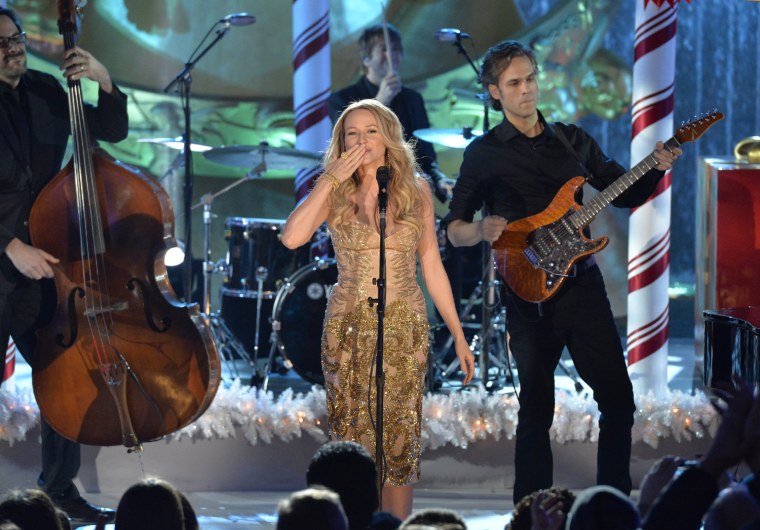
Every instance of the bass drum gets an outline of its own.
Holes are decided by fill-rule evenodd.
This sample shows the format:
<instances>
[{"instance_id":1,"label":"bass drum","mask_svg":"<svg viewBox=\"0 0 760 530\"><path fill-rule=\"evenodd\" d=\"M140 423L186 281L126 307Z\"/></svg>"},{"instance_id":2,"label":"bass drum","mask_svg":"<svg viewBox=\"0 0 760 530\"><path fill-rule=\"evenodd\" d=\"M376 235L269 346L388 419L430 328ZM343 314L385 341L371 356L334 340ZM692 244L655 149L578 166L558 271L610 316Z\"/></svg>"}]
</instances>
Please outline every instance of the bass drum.
<instances>
[{"instance_id":1,"label":"bass drum","mask_svg":"<svg viewBox=\"0 0 760 530\"><path fill-rule=\"evenodd\" d=\"M321 363L321 340L327 299L337 280L337 267L334 259L322 259L299 269L283 283L275 298L272 316L272 327L277 331L279 350L283 357L292 364L294 370L305 380L320 385L325 384Z\"/></svg>"}]
</instances>

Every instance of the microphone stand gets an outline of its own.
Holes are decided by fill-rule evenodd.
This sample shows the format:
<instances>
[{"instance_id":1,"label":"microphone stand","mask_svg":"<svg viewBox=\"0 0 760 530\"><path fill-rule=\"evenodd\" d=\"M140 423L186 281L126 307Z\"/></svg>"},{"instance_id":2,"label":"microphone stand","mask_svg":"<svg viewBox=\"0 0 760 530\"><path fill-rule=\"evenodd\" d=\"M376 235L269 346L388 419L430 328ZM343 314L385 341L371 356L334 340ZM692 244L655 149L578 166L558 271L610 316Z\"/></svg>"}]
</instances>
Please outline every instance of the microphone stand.
<instances>
[{"instance_id":1,"label":"microphone stand","mask_svg":"<svg viewBox=\"0 0 760 530\"><path fill-rule=\"evenodd\" d=\"M384 322L386 283L385 234L387 201L388 197L386 180L385 185L380 185L378 195L380 244L379 251L379 272L377 278L373 278L373 282L378 288L378 297L368 299L371 308L375 303L378 321L375 374L376 396L375 441L375 460L377 472L377 486L379 502L382 506L382 492L384 480L383 416L385 377L383 367Z\"/></svg>"},{"instance_id":2,"label":"microphone stand","mask_svg":"<svg viewBox=\"0 0 760 530\"><path fill-rule=\"evenodd\" d=\"M223 28L217 31L216 37L199 53L195 59L190 59L180 73L164 88L163 92L167 93L179 84L178 90L182 103L184 118L184 132L183 136L184 164L185 169L183 190L185 243L185 258L183 266L184 271L183 282L185 298L188 303L192 302L192 220L191 213L193 198L192 165L191 136L191 118L190 99L192 79L190 73L196 65L214 45L226 35L230 27L228 23Z\"/></svg>"},{"instance_id":3,"label":"microphone stand","mask_svg":"<svg viewBox=\"0 0 760 530\"><path fill-rule=\"evenodd\" d=\"M468 63L474 70L476 77L477 85L481 84L480 72L478 67L471 58L462 44L462 38L460 33L457 33L456 39L452 44L457 50L459 54L463 55ZM490 127L489 123L488 104L488 98L484 98L484 120L483 131L486 132Z\"/></svg>"},{"instance_id":4,"label":"microphone stand","mask_svg":"<svg viewBox=\"0 0 760 530\"><path fill-rule=\"evenodd\" d=\"M489 337L492 310L496 304L496 298L495 287L500 283L496 280L492 252L492 245L484 240L482 246L483 260L482 264L484 272L483 277L485 284L483 291L481 319L481 356L480 360L481 382L490 390L495 390L494 386L490 384L489 378L490 362L489 356L490 352ZM477 85L481 85L482 81L479 69L462 44L462 38L461 33L456 33L456 40L452 43L459 53L464 56L466 60L475 72ZM483 133L487 132L490 128L489 119L489 97L483 96ZM484 217L486 212L484 208Z\"/></svg>"}]
</instances>

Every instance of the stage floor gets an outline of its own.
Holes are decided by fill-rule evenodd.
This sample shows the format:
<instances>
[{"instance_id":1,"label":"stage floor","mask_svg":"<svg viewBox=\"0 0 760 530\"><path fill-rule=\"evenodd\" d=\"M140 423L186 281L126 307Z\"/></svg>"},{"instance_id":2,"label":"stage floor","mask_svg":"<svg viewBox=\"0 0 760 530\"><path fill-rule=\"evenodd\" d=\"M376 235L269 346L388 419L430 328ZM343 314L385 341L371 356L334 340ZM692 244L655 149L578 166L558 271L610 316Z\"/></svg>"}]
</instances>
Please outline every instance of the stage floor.
<instances>
[{"instance_id":1,"label":"stage floor","mask_svg":"<svg viewBox=\"0 0 760 530\"><path fill-rule=\"evenodd\" d=\"M319 443L306 437L288 443L276 441L251 447L242 436L235 440L205 441L177 441L148 448L137 465L134 455L125 456L124 448L83 448L83 465L78 482L87 499L101 505L115 508L125 487L144 475L158 475L180 486L188 495L199 516L202 530L238 528L270 529L275 527L277 503L291 492L306 486L302 479L306 463ZM463 515L470 530L505 528L512 507L511 480L513 441L492 439L473 443L467 448L440 448L423 453L423 479L415 489L414 508L444 507L456 510ZM593 483L595 443L569 443L555 446L555 482L561 486L579 490ZM0 480L2 488L29 487L38 473L38 429L25 441L9 447L6 442L0 442L0 459L19 467L7 476L23 477L18 484L8 484L6 480ZM670 389L690 392L696 384L694 380L694 341L674 339L670 340L668 377ZM635 485L654 460L665 454L676 453L691 456L704 447L709 439L686 444L665 439L656 450L641 443L635 445L632 469ZM292 371L270 376L269 389L276 393L288 388L301 392L309 391L313 383L304 380ZM250 381L251 370L249 362L224 361L224 380ZM565 370L557 369L557 387L572 391L577 388L571 361L565 357ZM29 367L19 358L14 383L20 386L32 384ZM443 379L439 392L456 392L462 385L453 376ZM512 386L502 379L496 393L513 393ZM234 477L236 473L252 475L246 478ZM230 475L226 477L212 477L214 473Z\"/></svg>"}]
</instances>

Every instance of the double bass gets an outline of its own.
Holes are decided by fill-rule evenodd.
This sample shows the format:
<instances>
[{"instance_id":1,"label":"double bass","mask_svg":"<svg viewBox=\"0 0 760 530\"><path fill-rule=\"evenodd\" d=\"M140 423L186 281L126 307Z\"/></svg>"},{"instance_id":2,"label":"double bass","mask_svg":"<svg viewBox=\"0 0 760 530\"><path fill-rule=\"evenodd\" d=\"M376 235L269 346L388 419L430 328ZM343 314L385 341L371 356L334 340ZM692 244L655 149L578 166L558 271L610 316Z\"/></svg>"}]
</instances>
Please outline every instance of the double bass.
<instances>
[{"instance_id":1,"label":"double bass","mask_svg":"<svg viewBox=\"0 0 760 530\"><path fill-rule=\"evenodd\" d=\"M165 252L173 246L174 216L169 197L153 178L115 159L91 143L79 79L67 83L73 147L73 158L42 190L32 208L28 222L32 244L61 260L53 266L56 298L55 314L49 324L38 331L32 374L33 390L42 415L59 434L73 441L99 446L122 445L132 448L176 431L192 422L207 409L216 393L221 379L221 361L209 329L196 304L179 302L170 284L164 262ZM71 0L58 0L59 26L67 50L74 47L81 13Z\"/></svg>"}]
</instances>

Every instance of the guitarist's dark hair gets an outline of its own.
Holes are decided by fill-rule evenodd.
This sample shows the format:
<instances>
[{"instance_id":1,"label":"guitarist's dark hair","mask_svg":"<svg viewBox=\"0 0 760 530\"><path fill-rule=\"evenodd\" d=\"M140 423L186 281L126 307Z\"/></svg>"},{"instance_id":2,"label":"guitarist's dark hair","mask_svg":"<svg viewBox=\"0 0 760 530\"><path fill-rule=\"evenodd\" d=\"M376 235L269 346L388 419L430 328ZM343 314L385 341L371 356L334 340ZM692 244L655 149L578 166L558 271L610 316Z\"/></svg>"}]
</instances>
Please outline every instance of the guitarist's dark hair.
<instances>
[{"instance_id":1,"label":"guitarist's dark hair","mask_svg":"<svg viewBox=\"0 0 760 530\"><path fill-rule=\"evenodd\" d=\"M488 85L498 85L498 79L502 72L507 69L515 57L527 57L531 62L536 72L538 70L535 52L530 48L517 41L511 40L505 40L489 48L484 56L480 72L480 80L486 92L490 96ZM503 110L500 101L490 97L491 105L494 110Z\"/></svg>"},{"instance_id":2,"label":"guitarist's dark hair","mask_svg":"<svg viewBox=\"0 0 760 530\"><path fill-rule=\"evenodd\" d=\"M22 31L21 22L17 15L12 9L6 8L0 8L0 16L6 16L11 19L17 28L20 33Z\"/></svg>"}]
</instances>

